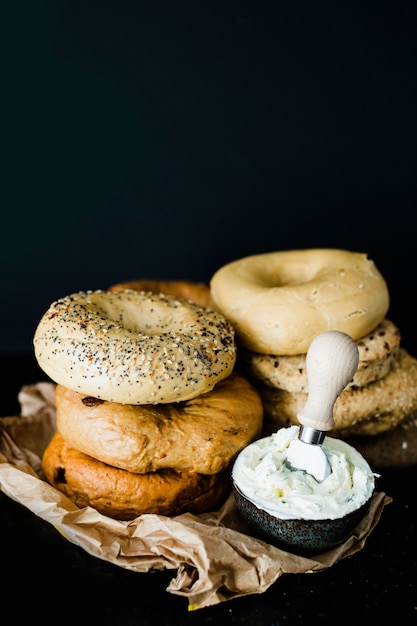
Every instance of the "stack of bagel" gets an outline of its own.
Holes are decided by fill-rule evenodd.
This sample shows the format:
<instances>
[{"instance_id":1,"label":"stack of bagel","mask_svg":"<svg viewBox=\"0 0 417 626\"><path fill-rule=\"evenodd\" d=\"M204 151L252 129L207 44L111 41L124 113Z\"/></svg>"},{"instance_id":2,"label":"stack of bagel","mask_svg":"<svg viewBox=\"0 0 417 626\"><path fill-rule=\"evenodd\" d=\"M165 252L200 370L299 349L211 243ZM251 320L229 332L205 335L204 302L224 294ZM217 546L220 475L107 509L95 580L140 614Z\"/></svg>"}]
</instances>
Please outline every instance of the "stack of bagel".
<instances>
[{"instance_id":1,"label":"stack of bagel","mask_svg":"<svg viewBox=\"0 0 417 626\"><path fill-rule=\"evenodd\" d=\"M269 434L280 428L299 423L297 414L306 404L309 390L306 368L306 353L313 339L322 332L337 330L349 334L358 344L359 362L356 374L339 396L334 406L334 426L328 434L345 440L356 448L376 470L414 465L417 461L417 361L401 344L400 330L387 316L389 305L389 294L386 282L374 263L366 254L337 249L318 248L272 252L243 258L223 266L213 275L210 285L214 307L231 321L235 327L238 350L237 368L255 385L261 396L264 409L264 433Z\"/></svg>"},{"instance_id":2,"label":"stack of bagel","mask_svg":"<svg viewBox=\"0 0 417 626\"><path fill-rule=\"evenodd\" d=\"M90 506L114 519L129 520L145 513L172 516L188 512L196 514L213 510L231 490L230 469L239 451L261 434L263 422L263 407L259 393L247 379L235 369L236 349L233 326L222 314L210 308L211 294L207 285L182 281L131 281L112 285L109 289L71 294L52 303L41 319L34 335L35 356L40 366L55 384L57 430L44 453L42 461L46 479L79 507Z\"/></svg>"}]
</instances>

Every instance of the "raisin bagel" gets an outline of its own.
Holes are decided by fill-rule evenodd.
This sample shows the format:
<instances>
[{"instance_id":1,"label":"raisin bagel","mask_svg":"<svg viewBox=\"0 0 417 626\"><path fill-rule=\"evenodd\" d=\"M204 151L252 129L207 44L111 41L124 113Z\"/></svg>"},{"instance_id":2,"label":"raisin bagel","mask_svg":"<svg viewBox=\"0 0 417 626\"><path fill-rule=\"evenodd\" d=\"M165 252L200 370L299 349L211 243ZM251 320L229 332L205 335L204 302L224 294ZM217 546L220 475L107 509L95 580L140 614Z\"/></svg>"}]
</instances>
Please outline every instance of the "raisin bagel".
<instances>
[{"instance_id":1,"label":"raisin bagel","mask_svg":"<svg viewBox=\"0 0 417 626\"><path fill-rule=\"evenodd\" d=\"M263 408L259 394L249 382L237 372L233 372L229 377L218 383L213 390L197 397L180 403L153 405L127 405L105 401L73 391L61 385L57 386L55 396L58 429L68 445L105 463L136 473L144 473L167 468L209 474L217 473L226 469L239 451L260 434L263 426Z\"/></svg>"}]
</instances>

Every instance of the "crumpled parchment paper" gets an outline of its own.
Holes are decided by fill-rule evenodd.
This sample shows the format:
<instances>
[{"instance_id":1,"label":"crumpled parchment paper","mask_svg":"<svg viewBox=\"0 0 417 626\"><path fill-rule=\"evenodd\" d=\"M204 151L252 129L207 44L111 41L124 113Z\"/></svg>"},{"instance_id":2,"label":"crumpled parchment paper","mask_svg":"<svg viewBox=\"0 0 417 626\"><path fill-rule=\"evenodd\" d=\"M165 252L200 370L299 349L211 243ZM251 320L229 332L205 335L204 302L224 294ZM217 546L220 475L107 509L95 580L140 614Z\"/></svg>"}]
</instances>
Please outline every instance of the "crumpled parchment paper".
<instances>
[{"instance_id":1,"label":"crumpled parchment paper","mask_svg":"<svg viewBox=\"0 0 417 626\"><path fill-rule=\"evenodd\" d=\"M362 549L368 537L379 520L383 509L393 499L383 493L375 492L368 512L348 540L338 547L309 559L292 554L251 536L245 524L239 516L232 493L219 510L197 516L189 513L170 518L146 513L128 522L114 520L101 514L91 507L80 509L61 493L46 482L42 470L41 457L56 428L54 398L55 384L42 382L35 385L23 386L18 397L21 408L21 415L0 418L0 488L7 496L26 507L43 520L51 524L69 541L83 548L87 553L121 567L138 572L168 569L176 572L166 591L188 598L188 610L210 606L236 597L264 592L285 573L308 573L329 568L340 560Z\"/></svg>"}]
</instances>

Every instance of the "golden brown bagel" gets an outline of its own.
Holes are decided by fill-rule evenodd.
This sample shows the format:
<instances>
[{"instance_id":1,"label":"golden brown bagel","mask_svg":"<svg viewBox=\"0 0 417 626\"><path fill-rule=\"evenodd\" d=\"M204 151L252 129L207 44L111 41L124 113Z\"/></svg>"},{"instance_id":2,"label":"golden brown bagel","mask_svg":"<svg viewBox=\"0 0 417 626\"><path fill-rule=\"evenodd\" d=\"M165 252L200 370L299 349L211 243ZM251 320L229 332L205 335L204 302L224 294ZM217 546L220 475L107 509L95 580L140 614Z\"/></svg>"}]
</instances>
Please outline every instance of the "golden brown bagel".
<instances>
[{"instance_id":1,"label":"golden brown bagel","mask_svg":"<svg viewBox=\"0 0 417 626\"><path fill-rule=\"evenodd\" d=\"M159 405L127 405L102 401L70 390L60 385L56 389L55 399L57 415L57 427L68 445L103 462L132 472L143 473L169 468L207 474L217 473L226 469L240 450L261 433L263 420L263 408L259 394L243 376L235 372L227 378L218 383L214 389L193 399L178 403Z\"/></svg>"},{"instance_id":2,"label":"golden brown bagel","mask_svg":"<svg viewBox=\"0 0 417 626\"><path fill-rule=\"evenodd\" d=\"M103 514L116 519L130 520L139 515L149 513L170 516L177 515L187 512L197 514L214 509L226 495L230 487L229 471L211 475L203 475L191 472L183 472L167 469L145 474L136 474L112 467L90 457L67 445L60 434L56 433L43 454L43 468L48 482L80 507L91 506Z\"/></svg>"}]
</instances>

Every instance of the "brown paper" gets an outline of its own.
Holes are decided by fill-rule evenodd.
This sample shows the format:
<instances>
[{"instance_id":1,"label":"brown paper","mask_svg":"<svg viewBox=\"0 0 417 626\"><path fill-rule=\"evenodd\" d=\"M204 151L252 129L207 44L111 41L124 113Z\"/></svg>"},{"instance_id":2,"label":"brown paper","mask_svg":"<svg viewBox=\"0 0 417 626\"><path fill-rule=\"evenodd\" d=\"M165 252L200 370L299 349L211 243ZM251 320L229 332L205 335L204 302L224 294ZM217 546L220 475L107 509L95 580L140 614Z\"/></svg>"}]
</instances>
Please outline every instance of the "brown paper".
<instances>
[{"instance_id":1,"label":"brown paper","mask_svg":"<svg viewBox=\"0 0 417 626\"><path fill-rule=\"evenodd\" d=\"M166 591L188 598L188 610L202 608L244 595L262 593L286 573L308 573L329 568L341 559L361 550L380 517L384 506L393 500L380 491L374 494L369 511L348 540L338 547L311 558L294 555L249 535L245 524L240 517L232 493L219 510L198 516L189 514L170 517L146 514L127 522L114 520L101 514L91 507L79 508L44 480L40 458L55 429L54 384L39 383L21 388L19 395L21 414L15 417L0 418L0 488L7 496L26 507L43 520L51 524L69 541L83 548L87 553L126 569L141 572L168 569L176 572Z\"/></svg>"}]
</instances>

